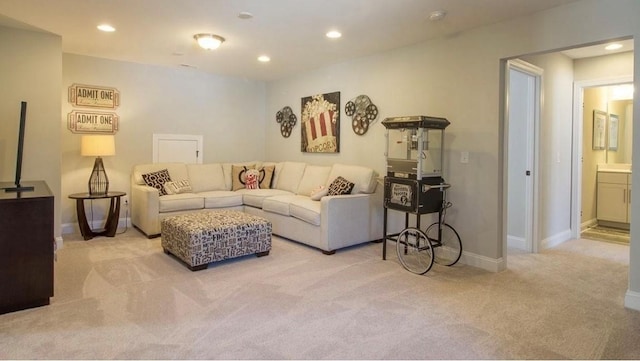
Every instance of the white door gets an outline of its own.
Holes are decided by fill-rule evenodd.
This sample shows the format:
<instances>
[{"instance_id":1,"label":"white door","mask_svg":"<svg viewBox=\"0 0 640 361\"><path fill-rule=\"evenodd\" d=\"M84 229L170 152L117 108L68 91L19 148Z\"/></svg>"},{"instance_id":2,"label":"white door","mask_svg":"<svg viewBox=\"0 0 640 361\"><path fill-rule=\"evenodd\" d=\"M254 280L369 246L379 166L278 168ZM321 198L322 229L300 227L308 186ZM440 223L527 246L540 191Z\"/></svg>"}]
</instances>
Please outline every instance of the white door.
<instances>
[{"instance_id":1,"label":"white door","mask_svg":"<svg viewBox=\"0 0 640 361\"><path fill-rule=\"evenodd\" d=\"M153 163L175 162L194 163L202 163L203 158L202 154L203 144L203 136L194 135L153 134Z\"/></svg>"},{"instance_id":2,"label":"white door","mask_svg":"<svg viewBox=\"0 0 640 361\"><path fill-rule=\"evenodd\" d=\"M508 132L507 155L507 236L508 246L530 252L537 252L537 194L536 190L537 168L536 163L537 135L540 113L541 83L542 69L519 60L508 61L507 84L506 119Z\"/></svg>"}]
</instances>

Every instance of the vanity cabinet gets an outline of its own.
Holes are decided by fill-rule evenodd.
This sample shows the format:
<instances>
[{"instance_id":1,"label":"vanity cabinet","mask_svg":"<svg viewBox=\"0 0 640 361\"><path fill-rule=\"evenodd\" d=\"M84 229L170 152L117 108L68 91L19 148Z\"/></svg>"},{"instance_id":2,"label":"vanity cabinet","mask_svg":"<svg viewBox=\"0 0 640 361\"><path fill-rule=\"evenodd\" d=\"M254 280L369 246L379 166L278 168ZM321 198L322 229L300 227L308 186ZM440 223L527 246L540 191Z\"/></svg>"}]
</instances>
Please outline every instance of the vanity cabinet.
<instances>
[{"instance_id":1,"label":"vanity cabinet","mask_svg":"<svg viewBox=\"0 0 640 361\"><path fill-rule=\"evenodd\" d=\"M631 174L622 172L598 172L597 187L597 218L598 220L622 223L630 223L631 199Z\"/></svg>"}]
</instances>

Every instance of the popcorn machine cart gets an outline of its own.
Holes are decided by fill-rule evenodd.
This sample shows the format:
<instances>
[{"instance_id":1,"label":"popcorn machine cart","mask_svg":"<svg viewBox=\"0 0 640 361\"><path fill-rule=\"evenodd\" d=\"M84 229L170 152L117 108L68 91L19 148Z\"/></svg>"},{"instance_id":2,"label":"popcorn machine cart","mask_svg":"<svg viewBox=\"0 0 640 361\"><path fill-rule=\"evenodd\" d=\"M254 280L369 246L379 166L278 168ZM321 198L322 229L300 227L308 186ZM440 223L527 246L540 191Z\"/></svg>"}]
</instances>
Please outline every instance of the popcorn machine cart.
<instances>
[{"instance_id":1,"label":"popcorn machine cart","mask_svg":"<svg viewBox=\"0 0 640 361\"><path fill-rule=\"evenodd\" d=\"M387 117L382 123L386 129L386 148L387 174L384 178L384 194L383 259L386 259L387 240L395 241L399 260L406 269L414 273L423 274L430 270L434 262L450 266L459 260L462 250L460 238L456 230L445 222L446 209L452 205L446 201L446 190L451 186L443 180L443 166L444 158L443 149L445 129L450 123L447 119L427 116ZM405 229L399 233L387 234L388 209L405 212ZM421 214L438 213L438 220L422 231L420 227ZM416 227L409 227L409 214L416 215Z\"/></svg>"}]
</instances>

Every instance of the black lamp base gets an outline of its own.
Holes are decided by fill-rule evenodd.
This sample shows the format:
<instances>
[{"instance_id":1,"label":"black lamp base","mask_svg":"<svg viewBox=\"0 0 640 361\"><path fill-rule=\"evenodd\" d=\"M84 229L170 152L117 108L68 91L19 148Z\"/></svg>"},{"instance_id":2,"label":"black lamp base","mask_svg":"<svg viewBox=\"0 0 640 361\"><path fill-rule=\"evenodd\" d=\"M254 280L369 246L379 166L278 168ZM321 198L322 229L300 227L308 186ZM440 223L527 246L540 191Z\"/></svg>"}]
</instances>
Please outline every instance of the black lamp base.
<instances>
[{"instance_id":1,"label":"black lamp base","mask_svg":"<svg viewBox=\"0 0 640 361\"><path fill-rule=\"evenodd\" d=\"M107 175L104 167L103 162L101 157L97 157L94 163L94 166L90 177L88 182L89 194L95 196L105 195L108 193L109 183Z\"/></svg>"}]
</instances>

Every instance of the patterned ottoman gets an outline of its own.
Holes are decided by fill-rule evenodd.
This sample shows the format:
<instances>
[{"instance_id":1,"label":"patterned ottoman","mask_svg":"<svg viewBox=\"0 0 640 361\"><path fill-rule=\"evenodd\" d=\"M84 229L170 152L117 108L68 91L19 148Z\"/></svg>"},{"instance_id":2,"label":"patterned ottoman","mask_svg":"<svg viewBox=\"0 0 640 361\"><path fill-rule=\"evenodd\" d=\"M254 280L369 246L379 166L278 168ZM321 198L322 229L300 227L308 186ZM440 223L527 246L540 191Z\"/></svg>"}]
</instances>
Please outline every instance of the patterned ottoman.
<instances>
[{"instance_id":1,"label":"patterned ottoman","mask_svg":"<svg viewBox=\"0 0 640 361\"><path fill-rule=\"evenodd\" d=\"M192 213L168 217L161 222L161 244L166 254L172 254L186 263L189 269L195 271L207 268L208 263L251 254L255 254L259 257L268 255L271 248L272 225L268 220L241 212L224 210Z\"/></svg>"}]
</instances>

